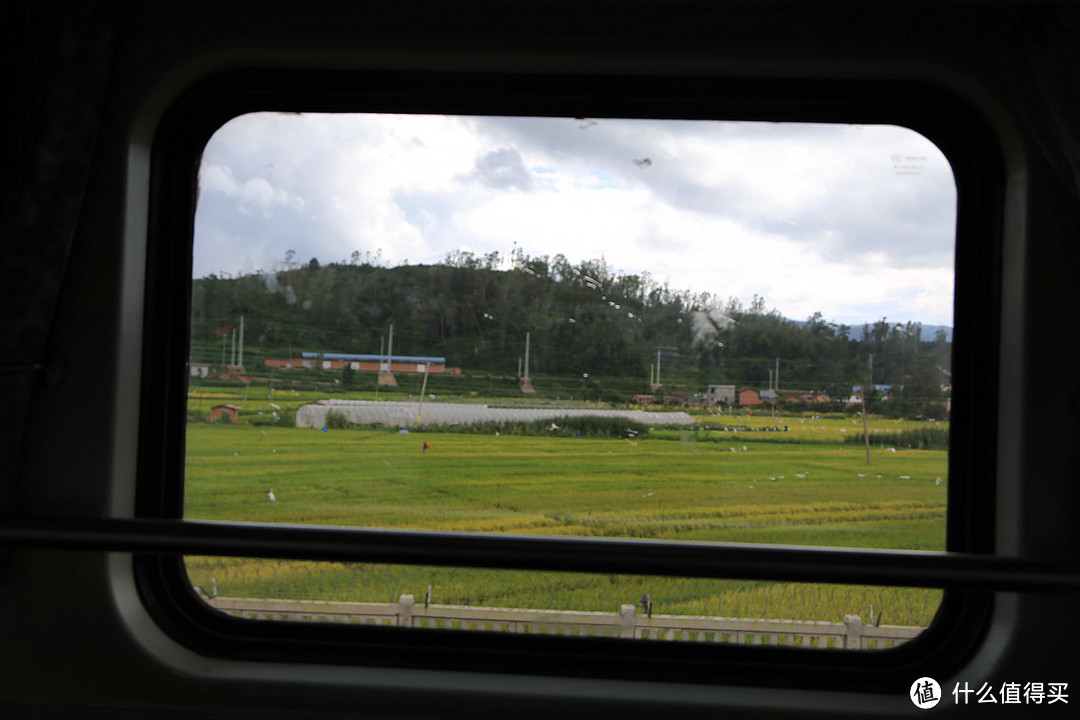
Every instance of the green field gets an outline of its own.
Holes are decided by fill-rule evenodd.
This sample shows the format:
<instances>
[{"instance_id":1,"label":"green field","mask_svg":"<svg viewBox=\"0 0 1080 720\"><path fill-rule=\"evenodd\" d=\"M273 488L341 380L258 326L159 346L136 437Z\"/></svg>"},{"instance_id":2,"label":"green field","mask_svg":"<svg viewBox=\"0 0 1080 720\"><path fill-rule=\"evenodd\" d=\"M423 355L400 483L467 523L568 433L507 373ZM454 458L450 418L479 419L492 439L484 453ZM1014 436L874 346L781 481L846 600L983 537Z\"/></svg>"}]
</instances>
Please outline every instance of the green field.
<instances>
[{"instance_id":1,"label":"green field","mask_svg":"<svg viewBox=\"0 0 1080 720\"><path fill-rule=\"evenodd\" d=\"M786 420L787 433L726 433L722 430L659 431L650 439L624 440L415 433L400 435L381 430L304 430L286 427L188 424L185 516L192 519L303 523L420 529L941 550L945 547L946 482L946 452L874 447L869 468L862 446L841 443L851 420ZM393 602L402 592L421 597L431 584L433 603L610 611L649 592L659 613L840 621L849 612L866 618L870 604L885 612L885 624L926 625L934 617L941 591L683 578L642 577L213 558L188 558L192 583L208 588L212 576L222 596ZM881 430L924 424L883 421Z\"/></svg>"}]
</instances>

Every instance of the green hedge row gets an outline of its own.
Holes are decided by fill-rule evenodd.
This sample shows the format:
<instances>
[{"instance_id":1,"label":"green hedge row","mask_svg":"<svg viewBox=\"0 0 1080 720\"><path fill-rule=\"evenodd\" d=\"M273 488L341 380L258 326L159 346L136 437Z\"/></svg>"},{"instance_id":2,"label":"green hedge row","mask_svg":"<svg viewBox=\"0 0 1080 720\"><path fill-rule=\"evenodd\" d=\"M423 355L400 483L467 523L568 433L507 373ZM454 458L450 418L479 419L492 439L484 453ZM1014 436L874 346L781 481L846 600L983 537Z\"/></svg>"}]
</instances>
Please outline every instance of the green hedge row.
<instances>
[{"instance_id":1,"label":"green hedge row","mask_svg":"<svg viewBox=\"0 0 1080 720\"><path fill-rule=\"evenodd\" d=\"M949 446L949 430L928 427L909 430L903 430L898 433L870 433L870 444L911 449L936 450L947 450ZM862 432L845 436L845 443L863 444L865 436Z\"/></svg>"},{"instance_id":2,"label":"green hedge row","mask_svg":"<svg viewBox=\"0 0 1080 720\"><path fill-rule=\"evenodd\" d=\"M426 432L494 435L497 431L500 435L559 437L611 438L640 438L648 435L650 429L643 424L620 418L608 417L565 417L551 420L504 422L489 422L470 424L421 426L410 430L414 432Z\"/></svg>"}]
</instances>

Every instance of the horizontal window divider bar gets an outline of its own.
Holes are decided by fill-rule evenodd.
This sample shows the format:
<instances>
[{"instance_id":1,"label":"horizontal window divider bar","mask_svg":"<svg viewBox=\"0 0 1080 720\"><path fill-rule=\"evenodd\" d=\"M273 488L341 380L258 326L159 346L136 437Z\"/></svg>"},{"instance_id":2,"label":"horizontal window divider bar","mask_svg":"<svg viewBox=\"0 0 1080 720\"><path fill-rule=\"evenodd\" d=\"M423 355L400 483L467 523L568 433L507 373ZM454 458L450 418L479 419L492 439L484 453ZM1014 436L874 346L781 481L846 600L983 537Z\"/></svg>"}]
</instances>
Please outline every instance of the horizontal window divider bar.
<instances>
[{"instance_id":1,"label":"horizontal window divider bar","mask_svg":"<svg viewBox=\"0 0 1080 720\"><path fill-rule=\"evenodd\" d=\"M289 559L601 573L833 583L1032 592L1080 592L1080 567L1025 559L964 553L626 539L456 533L404 530L150 519L0 520L0 545L58 548L72 550Z\"/></svg>"}]
</instances>

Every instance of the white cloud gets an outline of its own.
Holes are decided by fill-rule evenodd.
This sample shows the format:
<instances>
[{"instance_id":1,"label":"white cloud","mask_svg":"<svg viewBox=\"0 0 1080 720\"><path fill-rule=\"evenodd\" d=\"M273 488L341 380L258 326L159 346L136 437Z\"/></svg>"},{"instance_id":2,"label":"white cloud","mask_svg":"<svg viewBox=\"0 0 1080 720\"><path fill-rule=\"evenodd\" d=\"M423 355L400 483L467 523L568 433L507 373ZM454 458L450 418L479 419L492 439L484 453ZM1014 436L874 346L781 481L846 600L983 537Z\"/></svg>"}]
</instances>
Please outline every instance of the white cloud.
<instances>
[{"instance_id":1,"label":"white cloud","mask_svg":"<svg viewBox=\"0 0 1080 720\"><path fill-rule=\"evenodd\" d=\"M951 324L955 187L946 160L925 138L899 127L601 120L585 127L570 119L265 114L236 118L215 134L204 155L196 236L196 272L244 257L220 239L244 245L251 260L267 269L289 249L326 262L380 249L387 262L436 263L454 249L507 254L515 244L531 255L565 254L572 262L604 256L619 271L650 274L674 287L749 300L756 293L789 317L802 318L818 310L834 321L856 324L881 318ZM645 167L633 161L649 157Z\"/></svg>"},{"instance_id":2,"label":"white cloud","mask_svg":"<svg viewBox=\"0 0 1080 720\"><path fill-rule=\"evenodd\" d=\"M195 259L196 277L212 273L233 275L248 274L272 267L275 260L267 242L253 237L241 235L232 235L216 227L202 223L197 215L195 233L200 239L202 250Z\"/></svg>"},{"instance_id":3,"label":"white cloud","mask_svg":"<svg viewBox=\"0 0 1080 720\"><path fill-rule=\"evenodd\" d=\"M307 206L302 196L291 195L283 188L274 186L263 177L252 177L242 183L238 182L230 167L215 165L205 165L200 168L200 191L205 192L217 192L239 201L238 207L241 212L250 213L254 210L261 210L268 218L274 205L301 211Z\"/></svg>"}]
</instances>

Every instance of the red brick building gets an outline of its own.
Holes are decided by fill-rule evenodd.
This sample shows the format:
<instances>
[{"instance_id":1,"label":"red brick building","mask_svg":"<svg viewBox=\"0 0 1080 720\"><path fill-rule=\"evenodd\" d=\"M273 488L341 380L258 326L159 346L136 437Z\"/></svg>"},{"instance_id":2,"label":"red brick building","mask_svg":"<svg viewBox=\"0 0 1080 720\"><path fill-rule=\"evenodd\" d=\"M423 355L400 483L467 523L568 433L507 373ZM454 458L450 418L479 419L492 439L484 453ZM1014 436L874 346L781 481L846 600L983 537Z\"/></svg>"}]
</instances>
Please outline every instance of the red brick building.
<instances>
[{"instance_id":1,"label":"red brick building","mask_svg":"<svg viewBox=\"0 0 1080 720\"><path fill-rule=\"evenodd\" d=\"M228 417L229 420L234 423L238 422L238 415L239 409L237 406L229 404L222 404L214 406L210 409L209 422L216 422L224 416Z\"/></svg>"},{"instance_id":2,"label":"red brick building","mask_svg":"<svg viewBox=\"0 0 1080 720\"><path fill-rule=\"evenodd\" d=\"M762 404L758 391L752 388L739 388L735 394L735 403L739 405L753 406Z\"/></svg>"}]
</instances>

